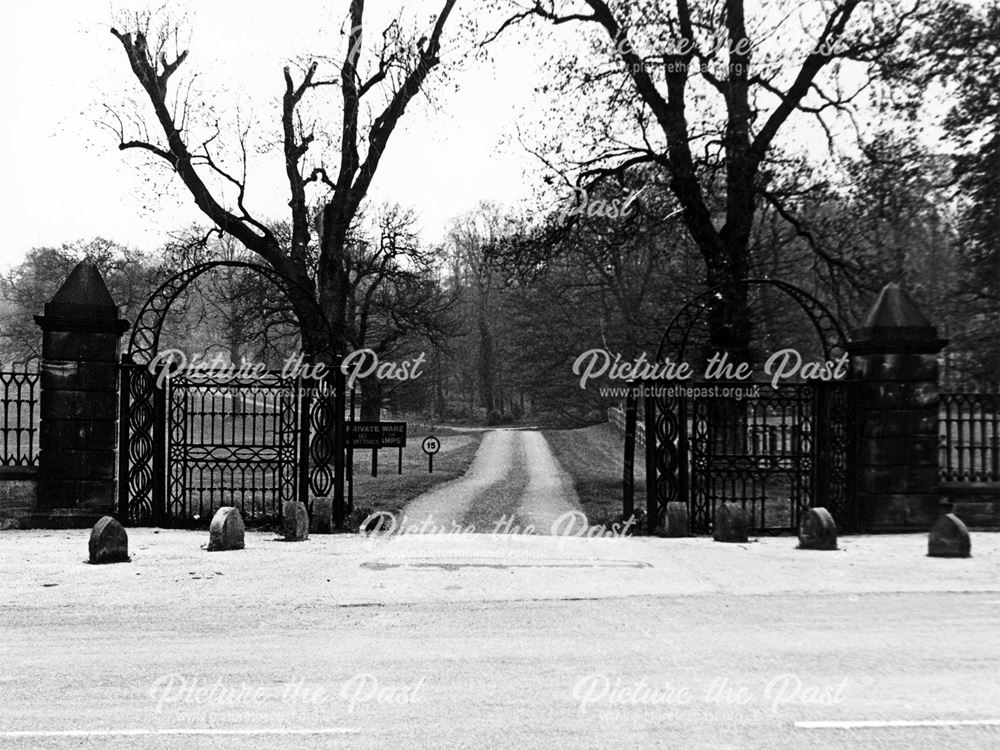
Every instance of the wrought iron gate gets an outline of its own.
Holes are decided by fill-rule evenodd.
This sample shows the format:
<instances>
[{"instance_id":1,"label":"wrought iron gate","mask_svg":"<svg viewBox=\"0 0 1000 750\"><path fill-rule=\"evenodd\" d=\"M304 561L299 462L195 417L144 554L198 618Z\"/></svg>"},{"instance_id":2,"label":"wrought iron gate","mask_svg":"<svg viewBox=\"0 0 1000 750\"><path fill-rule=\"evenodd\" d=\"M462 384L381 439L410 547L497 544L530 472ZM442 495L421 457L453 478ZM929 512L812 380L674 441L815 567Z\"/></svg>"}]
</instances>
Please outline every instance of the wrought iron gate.
<instances>
[{"instance_id":1,"label":"wrought iron gate","mask_svg":"<svg viewBox=\"0 0 1000 750\"><path fill-rule=\"evenodd\" d=\"M171 276L152 293L138 314L120 370L119 520L130 525L204 525L219 505L238 505L250 520L279 517L284 500L333 496L333 522L340 527L351 507L343 501L345 384L336 355L324 382L310 381L308 387L273 374L245 381L228 378L218 383L203 374L174 372L170 378L161 378L163 365L156 364L164 318L179 295L197 278L221 268L246 270L267 279L297 312L303 342L324 340L345 345L344 337L333 328L311 291L295 279L268 266L229 259L196 264ZM319 351L303 350L305 356L322 362Z\"/></svg>"},{"instance_id":2,"label":"wrought iron gate","mask_svg":"<svg viewBox=\"0 0 1000 750\"><path fill-rule=\"evenodd\" d=\"M867 529L868 522L855 500L853 468L861 437L857 432L857 384L849 379L780 384L741 382L642 382L627 397L623 484L623 511L628 517L634 510L633 468L637 421L644 419L647 527L652 531L664 528L667 502L686 503L690 530L698 535L713 532L716 510L722 501L743 505L755 533L795 532L805 510L816 505L828 508L842 531L855 532ZM703 291L683 304L665 329L653 361L685 362L688 352L706 359L713 352L708 313L735 291L747 302L753 290L781 295L807 319L816 335L813 344L824 360L831 363L845 356L847 339L841 326L819 300L793 284L773 279L748 279L730 281ZM759 355L774 350L766 341L756 342ZM643 400L642 418L639 409L640 392Z\"/></svg>"},{"instance_id":3,"label":"wrought iron gate","mask_svg":"<svg viewBox=\"0 0 1000 750\"><path fill-rule=\"evenodd\" d=\"M644 412L647 440L647 511L654 527L662 527L667 502L684 502L688 508L691 533L709 534L714 528L716 510L722 502L732 502L744 507L754 533L779 533L797 530L804 510L814 506L826 506L846 529L855 525L850 474L853 418L850 383L790 384L780 386L739 384L731 385L717 383L662 383L648 386Z\"/></svg>"},{"instance_id":4,"label":"wrought iron gate","mask_svg":"<svg viewBox=\"0 0 1000 750\"><path fill-rule=\"evenodd\" d=\"M221 377L197 371L177 372L162 378L144 365L123 364L122 369L119 517L131 525L204 526L220 506L236 506L249 523L267 523L280 519L284 501L330 495L334 484L334 392L323 385L271 372L255 378Z\"/></svg>"},{"instance_id":5,"label":"wrought iron gate","mask_svg":"<svg viewBox=\"0 0 1000 750\"><path fill-rule=\"evenodd\" d=\"M308 434L308 426L301 423L303 390L300 379L283 377L277 373L269 373L258 378L222 378L195 372L171 376L167 389L167 431L166 524L194 522L210 518L220 506L237 506L246 521L264 521L280 518L284 501L306 499L304 479L299 475L298 466L307 466L308 445L301 442Z\"/></svg>"}]
</instances>

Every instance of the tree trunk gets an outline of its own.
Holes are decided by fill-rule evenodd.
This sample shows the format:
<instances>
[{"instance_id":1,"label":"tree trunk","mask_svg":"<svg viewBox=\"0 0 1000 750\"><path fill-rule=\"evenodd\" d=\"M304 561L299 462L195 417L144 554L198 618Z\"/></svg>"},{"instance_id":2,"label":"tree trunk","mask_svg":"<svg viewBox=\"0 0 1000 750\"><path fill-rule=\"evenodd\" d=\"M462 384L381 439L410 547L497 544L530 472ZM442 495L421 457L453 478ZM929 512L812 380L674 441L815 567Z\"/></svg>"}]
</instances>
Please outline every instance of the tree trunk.
<instances>
[{"instance_id":1,"label":"tree trunk","mask_svg":"<svg viewBox=\"0 0 1000 750\"><path fill-rule=\"evenodd\" d=\"M360 381L361 401L360 417L361 421L376 422L380 422L380 417L383 398L383 394L382 381L376 377L369 377Z\"/></svg>"},{"instance_id":2,"label":"tree trunk","mask_svg":"<svg viewBox=\"0 0 1000 750\"><path fill-rule=\"evenodd\" d=\"M446 406L446 401L444 389L444 384L442 358L440 351L435 351L435 404L434 409L438 420L443 420L445 416Z\"/></svg>"},{"instance_id":3,"label":"tree trunk","mask_svg":"<svg viewBox=\"0 0 1000 750\"><path fill-rule=\"evenodd\" d=\"M484 314L479 316L480 344L479 350L480 360L480 374L482 403L488 413L494 409L494 353L493 338Z\"/></svg>"},{"instance_id":4,"label":"tree trunk","mask_svg":"<svg viewBox=\"0 0 1000 750\"><path fill-rule=\"evenodd\" d=\"M349 282L345 268L345 258L349 225L349 218L343 217L332 203L324 208L322 215L321 253L318 277L319 300L333 330L341 338L334 342L334 352L342 355L346 354L347 322L347 313L349 294Z\"/></svg>"},{"instance_id":5,"label":"tree trunk","mask_svg":"<svg viewBox=\"0 0 1000 750\"><path fill-rule=\"evenodd\" d=\"M744 362L751 362L750 349L753 328L749 310L747 285L739 282L746 278L745 250L728 253L733 260L709 272L708 281L709 288L725 284L719 291L719 296L711 300L708 312L709 334L706 357L719 353L727 353L729 362L736 366ZM709 403L709 439L713 452L728 455L741 455L747 452L746 436L747 422L745 401L733 399L712 399Z\"/></svg>"},{"instance_id":6,"label":"tree trunk","mask_svg":"<svg viewBox=\"0 0 1000 750\"><path fill-rule=\"evenodd\" d=\"M708 268L708 288L726 284L719 292L719 296L709 302L708 318L709 328L708 354L727 352L730 363L750 362L750 346L753 330L748 301L748 287L741 282L747 278L745 251L732 251L727 253L729 260Z\"/></svg>"}]
</instances>

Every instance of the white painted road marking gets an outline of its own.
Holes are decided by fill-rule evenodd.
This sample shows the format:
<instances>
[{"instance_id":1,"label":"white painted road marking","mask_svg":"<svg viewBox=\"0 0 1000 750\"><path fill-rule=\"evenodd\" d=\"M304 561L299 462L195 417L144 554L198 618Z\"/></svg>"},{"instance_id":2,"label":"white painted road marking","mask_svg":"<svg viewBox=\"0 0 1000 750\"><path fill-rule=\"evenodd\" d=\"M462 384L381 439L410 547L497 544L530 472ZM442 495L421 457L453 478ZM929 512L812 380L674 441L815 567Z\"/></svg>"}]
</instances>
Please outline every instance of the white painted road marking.
<instances>
[{"instance_id":1,"label":"white painted road marking","mask_svg":"<svg viewBox=\"0 0 1000 750\"><path fill-rule=\"evenodd\" d=\"M937 720L901 720L809 721L795 722L796 728L813 729L824 729L828 728L841 729L888 728L939 727L982 726L1000 726L1000 719L961 720L957 719L941 719Z\"/></svg>"},{"instance_id":2,"label":"white painted road marking","mask_svg":"<svg viewBox=\"0 0 1000 750\"><path fill-rule=\"evenodd\" d=\"M361 729L353 728L332 727L330 728L300 729L280 728L220 729L207 728L145 729L141 728L131 729L56 730L48 730L0 731L0 738L112 737L184 735L193 736L255 736L278 735L335 735L360 733Z\"/></svg>"}]
</instances>

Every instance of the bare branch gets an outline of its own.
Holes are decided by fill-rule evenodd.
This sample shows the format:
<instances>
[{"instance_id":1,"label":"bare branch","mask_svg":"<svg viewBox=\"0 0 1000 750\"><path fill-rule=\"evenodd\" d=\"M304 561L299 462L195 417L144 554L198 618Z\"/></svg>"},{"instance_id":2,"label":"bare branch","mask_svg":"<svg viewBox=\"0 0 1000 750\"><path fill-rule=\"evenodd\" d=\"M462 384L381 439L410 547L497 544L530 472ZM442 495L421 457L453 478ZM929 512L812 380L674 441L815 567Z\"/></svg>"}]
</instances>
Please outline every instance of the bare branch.
<instances>
[{"instance_id":1,"label":"bare branch","mask_svg":"<svg viewBox=\"0 0 1000 750\"><path fill-rule=\"evenodd\" d=\"M224 208L213 195L197 171L195 160L175 123L166 103L166 85L169 78L186 58L186 53L182 53L160 73L150 51L143 33L137 30L134 35L112 28L111 32L121 43L134 74L146 92L167 142L167 149L160 149L158 156L168 152L174 169L194 198L197 205L215 224L276 267L280 266L283 260L276 240L271 232L260 222L250 219L243 208L244 215L240 218ZM156 153L158 151L142 146L135 146Z\"/></svg>"},{"instance_id":2,"label":"bare branch","mask_svg":"<svg viewBox=\"0 0 1000 750\"><path fill-rule=\"evenodd\" d=\"M172 164L175 164L175 158L171 153L152 144L141 141L133 140L125 142L125 140L119 144L119 150L138 149L142 149L151 152Z\"/></svg>"}]
</instances>

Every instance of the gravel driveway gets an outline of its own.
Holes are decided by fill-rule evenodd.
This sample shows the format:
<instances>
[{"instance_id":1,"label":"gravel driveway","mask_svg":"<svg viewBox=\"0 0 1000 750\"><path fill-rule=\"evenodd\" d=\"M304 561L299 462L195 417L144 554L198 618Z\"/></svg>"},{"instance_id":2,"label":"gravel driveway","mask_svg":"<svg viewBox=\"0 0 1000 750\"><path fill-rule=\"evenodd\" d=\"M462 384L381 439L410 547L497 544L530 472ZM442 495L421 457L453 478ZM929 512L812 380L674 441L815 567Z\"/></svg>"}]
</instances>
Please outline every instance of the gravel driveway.
<instances>
[{"instance_id":1,"label":"gravel driveway","mask_svg":"<svg viewBox=\"0 0 1000 750\"><path fill-rule=\"evenodd\" d=\"M542 433L536 431L506 430L500 429L486 434L471 466L465 475L414 499L403 511L405 528L411 533L418 529L427 532L454 531L459 528L472 532L510 532L514 530L538 534L550 534L557 519L572 511L580 512L580 505L571 480L553 455Z\"/></svg>"}]
</instances>

